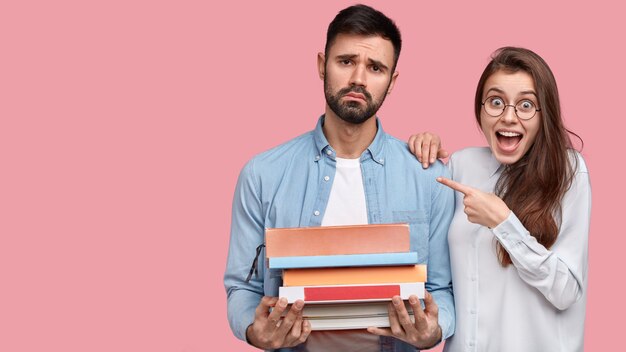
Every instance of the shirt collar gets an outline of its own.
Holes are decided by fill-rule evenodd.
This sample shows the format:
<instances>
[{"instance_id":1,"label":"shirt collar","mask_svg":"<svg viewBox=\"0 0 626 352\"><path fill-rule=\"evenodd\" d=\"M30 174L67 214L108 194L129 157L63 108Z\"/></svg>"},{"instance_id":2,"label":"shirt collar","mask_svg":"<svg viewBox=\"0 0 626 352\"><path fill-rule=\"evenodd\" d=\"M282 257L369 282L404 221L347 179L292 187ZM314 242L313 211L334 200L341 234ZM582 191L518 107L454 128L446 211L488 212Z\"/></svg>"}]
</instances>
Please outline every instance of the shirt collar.
<instances>
[{"instance_id":1,"label":"shirt collar","mask_svg":"<svg viewBox=\"0 0 626 352\"><path fill-rule=\"evenodd\" d=\"M370 157L376 162L384 166L384 141L386 137L386 134L383 129L379 119L375 116L377 124L377 131L374 139L365 152L361 156L361 160L364 160ZM323 126L325 115L321 115L314 130L315 142L318 153L316 157L316 161L320 159L321 155L325 154L335 160L336 152L329 144L323 132Z\"/></svg>"},{"instance_id":2,"label":"shirt collar","mask_svg":"<svg viewBox=\"0 0 626 352\"><path fill-rule=\"evenodd\" d=\"M490 156L487 165L490 177L501 174L505 166L505 165L500 163L495 157L491 151Z\"/></svg>"}]
</instances>

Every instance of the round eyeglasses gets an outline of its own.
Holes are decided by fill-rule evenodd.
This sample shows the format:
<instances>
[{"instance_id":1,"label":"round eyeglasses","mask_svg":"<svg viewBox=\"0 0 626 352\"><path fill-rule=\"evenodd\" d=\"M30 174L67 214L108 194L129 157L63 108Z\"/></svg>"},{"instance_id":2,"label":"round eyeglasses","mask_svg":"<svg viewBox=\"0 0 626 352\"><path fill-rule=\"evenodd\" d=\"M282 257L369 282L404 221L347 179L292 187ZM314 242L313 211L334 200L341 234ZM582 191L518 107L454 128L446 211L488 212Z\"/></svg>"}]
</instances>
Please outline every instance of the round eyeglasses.
<instances>
[{"instance_id":1,"label":"round eyeglasses","mask_svg":"<svg viewBox=\"0 0 626 352\"><path fill-rule=\"evenodd\" d=\"M536 107L535 104L531 100L525 99L519 101L514 105L510 104L506 104L503 99L497 96L489 96L482 104L483 108L487 114L493 117L500 117L509 106L514 108L517 117L522 120L530 120L535 116L537 111L541 111L541 109Z\"/></svg>"}]
</instances>

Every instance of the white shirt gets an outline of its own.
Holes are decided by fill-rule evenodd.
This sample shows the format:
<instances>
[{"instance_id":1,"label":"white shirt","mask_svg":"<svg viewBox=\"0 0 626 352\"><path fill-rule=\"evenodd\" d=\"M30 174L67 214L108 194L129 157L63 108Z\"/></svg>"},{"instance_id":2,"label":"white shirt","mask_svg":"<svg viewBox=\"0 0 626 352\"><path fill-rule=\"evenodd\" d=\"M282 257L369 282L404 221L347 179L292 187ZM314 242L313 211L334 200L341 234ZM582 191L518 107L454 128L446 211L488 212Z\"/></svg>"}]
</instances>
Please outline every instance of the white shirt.
<instances>
[{"instance_id":1,"label":"white shirt","mask_svg":"<svg viewBox=\"0 0 626 352\"><path fill-rule=\"evenodd\" d=\"M578 168L572 185L565 195L562 204L562 222L556 242L549 250L536 241L513 213L503 222L493 229L469 222L464 212L463 194L455 192L456 206L448 237L451 258L456 317L456 333L446 342L445 351L485 351L502 352L583 351L583 344L587 279L588 238L591 204L591 191L587 168L581 156L577 152ZM449 164L453 179L463 184L488 192L494 192L495 185L501 173L501 166L493 156L489 148L468 148L452 154ZM513 264L506 267L501 266L496 257L496 241L500 241L511 257Z\"/></svg>"}]
</instances>

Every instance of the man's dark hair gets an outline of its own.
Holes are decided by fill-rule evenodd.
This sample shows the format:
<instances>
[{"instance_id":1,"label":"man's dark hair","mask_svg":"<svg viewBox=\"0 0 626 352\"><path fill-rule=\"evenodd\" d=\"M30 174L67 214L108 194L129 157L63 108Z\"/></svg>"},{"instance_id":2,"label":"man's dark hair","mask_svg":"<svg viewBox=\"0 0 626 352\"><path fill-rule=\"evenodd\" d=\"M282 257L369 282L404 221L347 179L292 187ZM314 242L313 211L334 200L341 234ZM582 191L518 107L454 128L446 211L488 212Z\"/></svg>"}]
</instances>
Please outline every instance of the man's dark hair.
<instances>
[{"instance_id":1,"label":"man's dark hair","mask_svg":"<svg viewBox=\"0 0 626 352\"><path fill-rule=\"evenodd\" d=\"M385 39L390 40L394 48L394 64L392 73L395 69L401 49L401 37L399 29L393 21L381 12L362 4L358 4L341 10L329 25L327 32L327 36L325 48L325 54L327 57L329 49L339 34L351 34L369 36L378 35Z\"/></svg>"}]
</instances>

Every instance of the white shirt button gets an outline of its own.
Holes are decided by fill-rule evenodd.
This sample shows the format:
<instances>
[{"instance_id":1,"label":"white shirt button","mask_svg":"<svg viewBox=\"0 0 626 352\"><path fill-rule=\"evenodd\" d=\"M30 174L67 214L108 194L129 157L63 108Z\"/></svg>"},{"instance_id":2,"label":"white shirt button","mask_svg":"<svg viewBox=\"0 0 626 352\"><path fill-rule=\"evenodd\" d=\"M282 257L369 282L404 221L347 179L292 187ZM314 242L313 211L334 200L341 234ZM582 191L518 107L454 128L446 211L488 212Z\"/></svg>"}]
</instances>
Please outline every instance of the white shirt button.
<instances>
[{"instance_id":1,"label":"white shirt button","mask_svg":"<svg viewBox=\"0 0 626 352\"><path fill-rule=\"evenodd\" d=\"M318 155L316 155L315 158L315 160L320 160L320 156Z\"/></svg>"},{"instance_id":2,"label":"white shirt button","mask_svg":"<svg viewBox=\"0 0 626 352\"><path fill-rule=\"evenodd\" d=\"M331 180L330 179L330 177L328 176L324 176L324 180L327 181Z\"/></svg>"},{"instance_id":3,"label":"white shirt button","mask_svg":"<svg viewBox=\"0 0 626 352\"><path fill-rule=\"evenodd\" d=\"M326 151L327 155L332 155L332 151L329 149Z\"/></svg>"},{"instance_id":4,"label":"white shirt button","mask_svg":"<svg viewBox=\"0 0 626 352\"><path fill-rule=\"evenodd\" d=\"M320 214L320 213L317 209L315 212L314 210L314 215L317 216L321 215Z\"/></svg>"},{"instance_id":5,"label":"white shirt button","mask_svg":"<svg viewBox=\"0 0 626 352\"><path fill-rule=\"evenodd\" d=\"M476 314L476 310L475 309L471 309L470 312L472 314Z\"/></svg>"},{"instance_id":6,"label":"white shirt button","mask_svg":"<svg viewBox=\"0 0 626 352\"><path fill-rule=\"evenodd\" d=\"M471 279L471 281L476 281L476 276L472 276Z\"/></svg>"}]
</instances>

